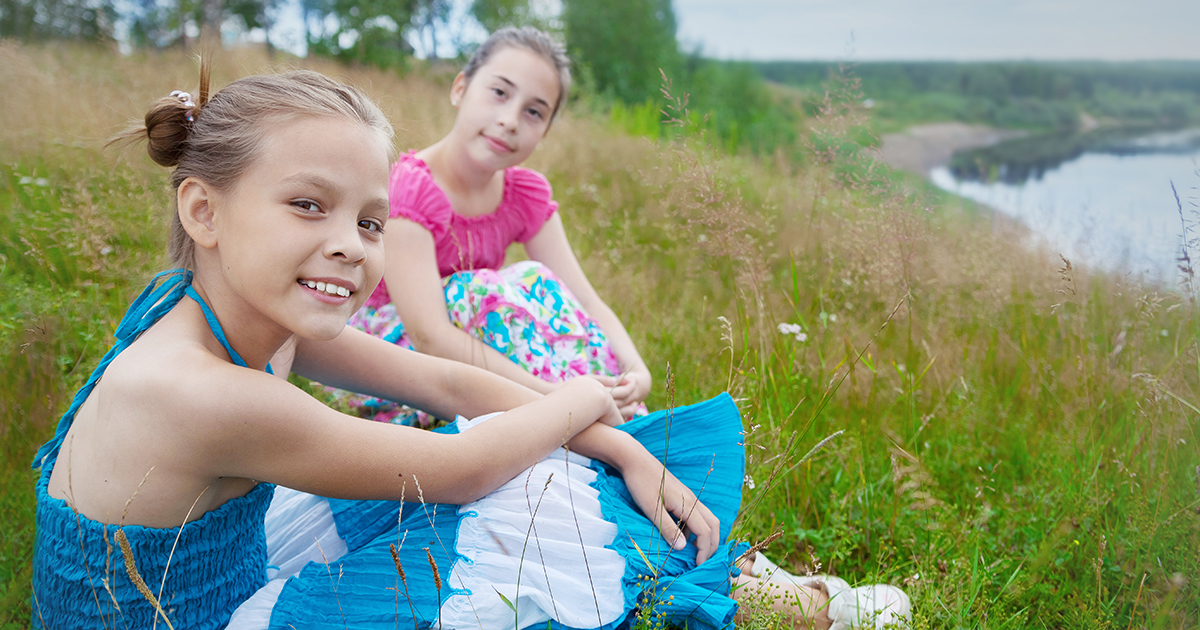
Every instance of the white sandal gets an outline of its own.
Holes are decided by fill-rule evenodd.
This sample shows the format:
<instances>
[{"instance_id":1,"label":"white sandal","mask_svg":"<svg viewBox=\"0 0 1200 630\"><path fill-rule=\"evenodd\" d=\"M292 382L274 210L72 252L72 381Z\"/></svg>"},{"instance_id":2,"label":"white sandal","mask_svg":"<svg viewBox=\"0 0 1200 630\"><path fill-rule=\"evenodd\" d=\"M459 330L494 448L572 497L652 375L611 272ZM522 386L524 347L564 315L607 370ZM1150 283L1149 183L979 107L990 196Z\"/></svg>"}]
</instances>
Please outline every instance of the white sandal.
<instances>
[{"instance_id":1,"label":"white sandal","mask_svg":"<svg viewBox=\"0 0 1200 630\"><path fill-rule=\"evenodd\" d=\"M764 580L822 589L830 598L825 612L832 622L830 630L848 630L852 628L906 628L911 610L911 603L908 596L898 587L884 584L868 585L851 588L845 580L837 577L824 575L808 576L794 576L761 554L757 553L750 570L750 575Z\"/></svg>"}]
</instances>

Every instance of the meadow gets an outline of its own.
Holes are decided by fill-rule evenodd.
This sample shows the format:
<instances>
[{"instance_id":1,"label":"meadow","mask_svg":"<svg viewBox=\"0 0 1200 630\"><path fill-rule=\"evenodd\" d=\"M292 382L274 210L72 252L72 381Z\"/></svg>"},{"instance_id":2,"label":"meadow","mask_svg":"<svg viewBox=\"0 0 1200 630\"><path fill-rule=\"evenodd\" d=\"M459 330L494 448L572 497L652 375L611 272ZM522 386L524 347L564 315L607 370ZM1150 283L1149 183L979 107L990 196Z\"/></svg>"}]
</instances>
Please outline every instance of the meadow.
<instances>
[{"instance_id":1,"label":"meadow","mask_svg":"<svg viewBox=\"0 0 1200 630\"><path fill-rule=\"evenodd\" d=\"M865 119L854 84L835 83L797 132L807 140L801 156L753 157L710 148L682 99L664 102L666 116L685 121L666 141L627 135L583 98L567 111L529 162L551 178L573 244L592 282L625 322L656 377L650 408L689 403L729 390L743 411L748 462L743 515L733 530L743 541L768 541L771 557L797 571L831 572L852 582L902 583L914 600L914 628L1198 628L1200 624L1200 321L1195 285L1147 286L1136 278L1095 274L1037 246L1022 228L896 176L857 150ZM182 52L119 54L82 46L26 46L0 40L0 382L3 408L0 513L0 629L28 627L34 524L32 456L102 355L127 304L165 260L167 177L140 150L105 149L105 139L143 112L149 100L196 85L196 63ZM302 59L290 61L358 84L378 100L398 130L398 148L423 147L451 125L447 74L418 68L407 76ZM226 51L216 58L214 85L274 66L261 52ZM1181 224L1195 220L1200 176L1179 183ZM778 619L758 608L745 628L776 628Z\"/></svg>"}]
</instances>

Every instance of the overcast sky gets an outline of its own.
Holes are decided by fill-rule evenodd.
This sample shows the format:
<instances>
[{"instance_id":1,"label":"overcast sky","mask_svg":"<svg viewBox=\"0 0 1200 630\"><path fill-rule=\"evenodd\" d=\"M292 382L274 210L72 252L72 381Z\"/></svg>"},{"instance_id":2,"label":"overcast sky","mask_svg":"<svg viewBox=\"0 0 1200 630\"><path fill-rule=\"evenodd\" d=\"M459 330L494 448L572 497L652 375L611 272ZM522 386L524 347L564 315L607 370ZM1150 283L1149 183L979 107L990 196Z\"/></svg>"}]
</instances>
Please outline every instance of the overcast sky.
<instances>
[{"instance_id":1,"label":"overcast sky","mask_svg":"<svg viewBox=\"0 0 1200 630\"><path fill-rule=\"evenodd\" d=\"M1056 59L1141 60L1150 59L1200 59L1200 0L674 0L679 39L689 50L701 45L706 56L737 59L938 60Z\"/></svg>"}]
</instances>

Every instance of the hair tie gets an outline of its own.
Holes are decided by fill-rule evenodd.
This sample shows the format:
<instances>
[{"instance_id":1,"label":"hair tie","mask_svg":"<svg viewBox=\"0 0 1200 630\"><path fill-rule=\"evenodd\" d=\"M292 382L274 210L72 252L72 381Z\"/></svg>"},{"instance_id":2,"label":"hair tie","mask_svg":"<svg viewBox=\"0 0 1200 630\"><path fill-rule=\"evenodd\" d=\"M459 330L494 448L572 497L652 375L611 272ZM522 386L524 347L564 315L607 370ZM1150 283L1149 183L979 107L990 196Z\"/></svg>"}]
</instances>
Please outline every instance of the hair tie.
<instances>
[{"instance_id":1,"label":"hair tie","mask_svg":"<svg viewBox=\"0 0 1200 630\"><path fill-rule=\"evenodd\" d=\"M176 98L185 106L190 109L195 108L195 103L192 101L189 93L181 90L175 90L170 93L169 97ZM191 110L186 115L186 120L189 122L194 122L194 116Z\"/></svg>"}]
</instances>

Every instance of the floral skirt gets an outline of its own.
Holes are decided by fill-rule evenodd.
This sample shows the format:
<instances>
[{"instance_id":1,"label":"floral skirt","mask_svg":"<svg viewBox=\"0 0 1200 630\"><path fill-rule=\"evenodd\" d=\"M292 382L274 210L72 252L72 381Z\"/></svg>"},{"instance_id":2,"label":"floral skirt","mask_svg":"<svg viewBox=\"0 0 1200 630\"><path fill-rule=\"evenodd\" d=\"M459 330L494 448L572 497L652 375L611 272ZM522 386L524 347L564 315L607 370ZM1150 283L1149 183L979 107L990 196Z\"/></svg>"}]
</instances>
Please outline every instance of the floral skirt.
<instances>
[{"instance_id":1,"label":"floral skirt","mask_svg":"<svg viewBox=\"0 0 1200 630\"><path fill-rule=\"evenodd\" d=\"M458 272L444 279L444 293L449 319L454 325L490 346L530 373L548 382L559 382L587 374L618 376L621 372L619 363L604 332L593 318L587 314L566 285L541 263L527 260L498 270L488 269ZM432 420L426 414L392 401L331 389L331 393L362 417L393 423L425 426ZM413 349L393 302L379 307L364 306L348 321L349 325L406 348ZM643 405L636 415L644 415L646 411Z\"/></svg>"}]
</instances>

